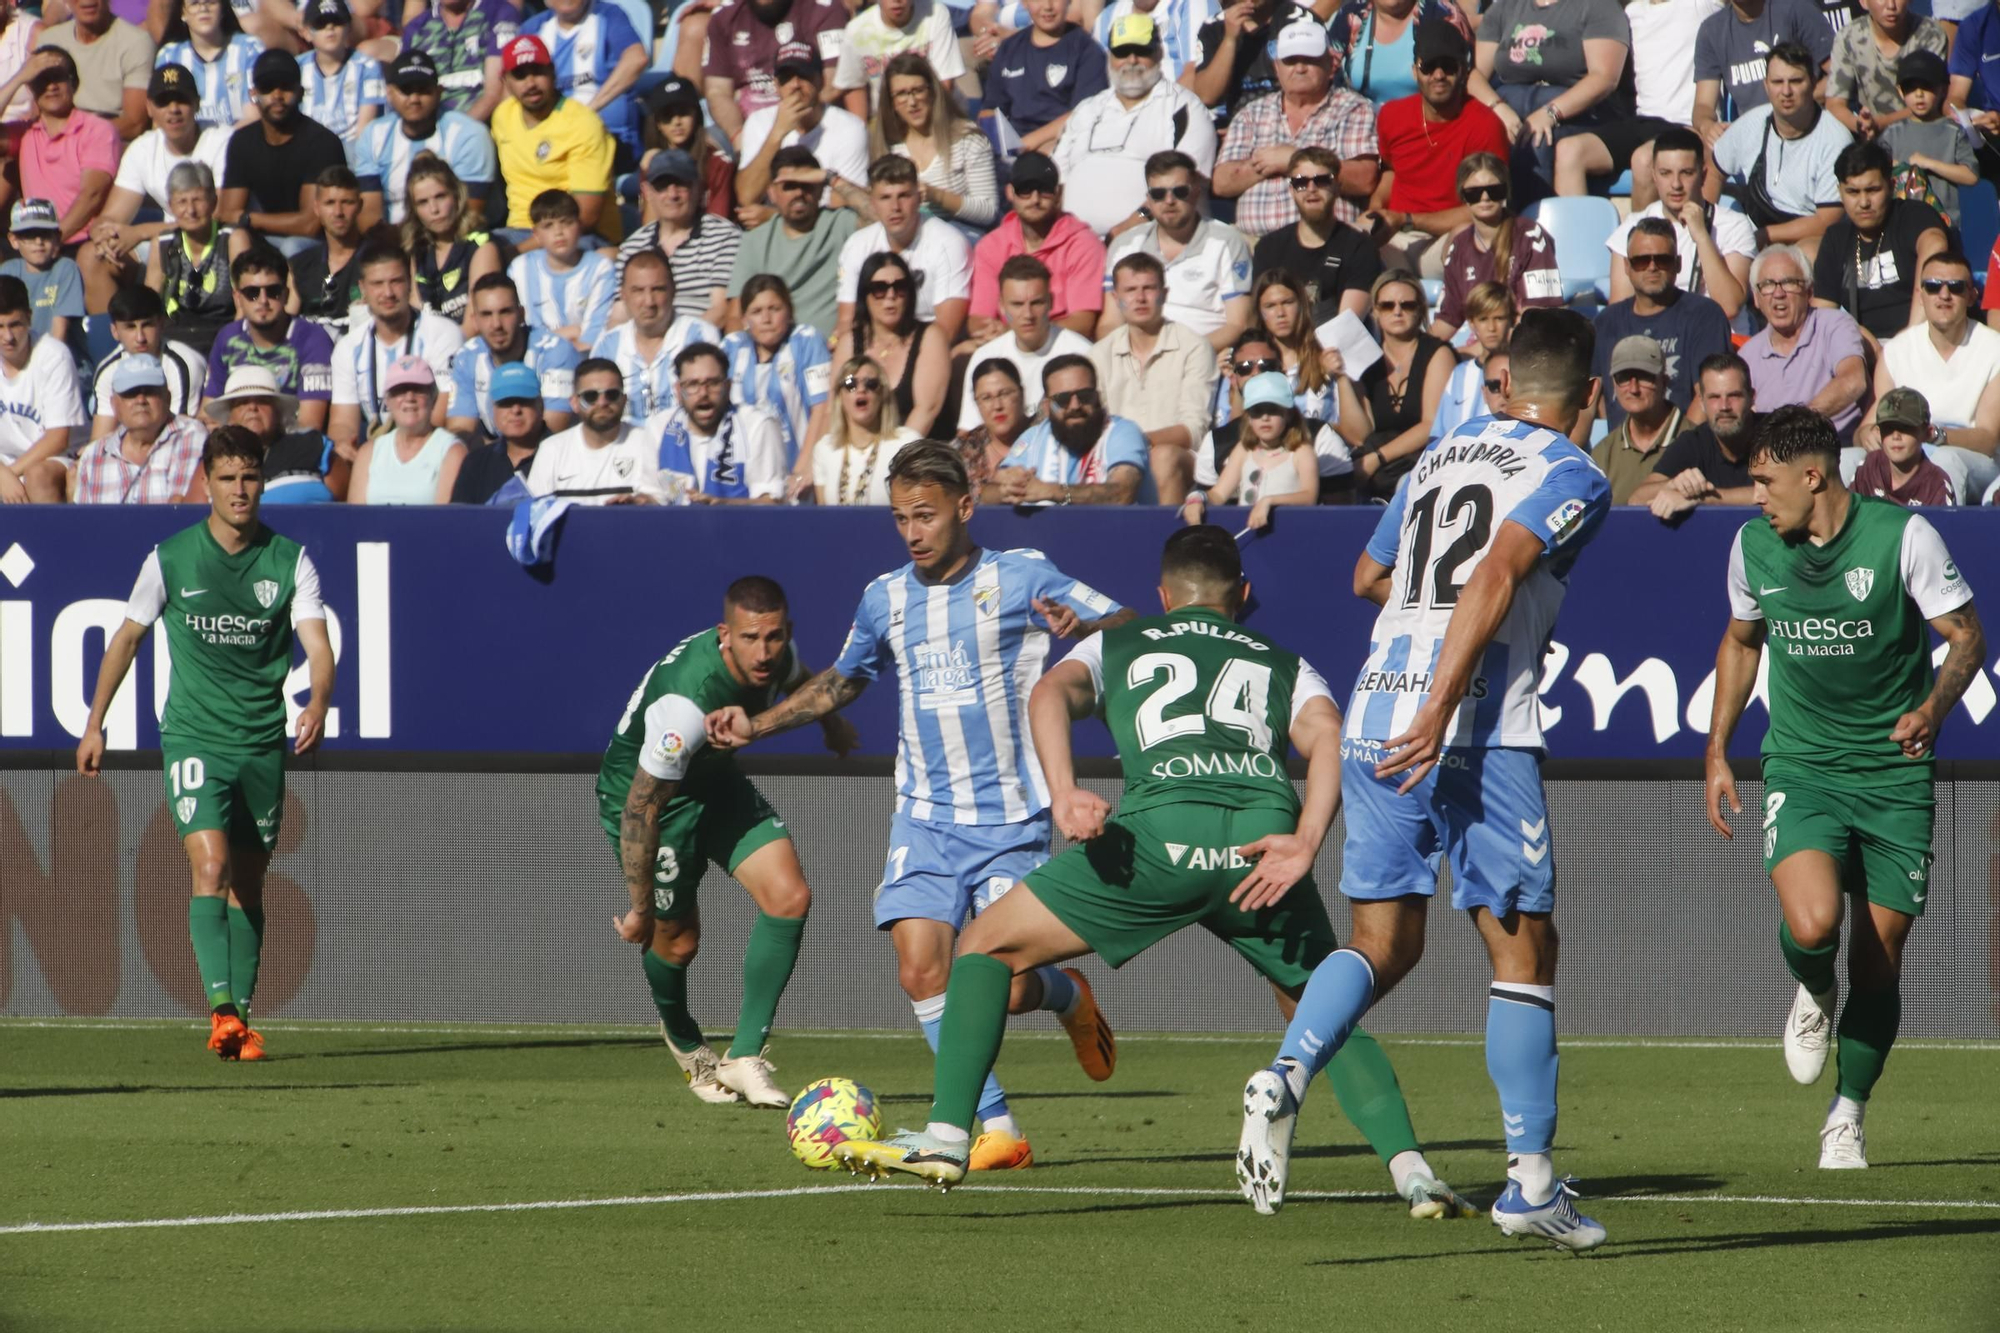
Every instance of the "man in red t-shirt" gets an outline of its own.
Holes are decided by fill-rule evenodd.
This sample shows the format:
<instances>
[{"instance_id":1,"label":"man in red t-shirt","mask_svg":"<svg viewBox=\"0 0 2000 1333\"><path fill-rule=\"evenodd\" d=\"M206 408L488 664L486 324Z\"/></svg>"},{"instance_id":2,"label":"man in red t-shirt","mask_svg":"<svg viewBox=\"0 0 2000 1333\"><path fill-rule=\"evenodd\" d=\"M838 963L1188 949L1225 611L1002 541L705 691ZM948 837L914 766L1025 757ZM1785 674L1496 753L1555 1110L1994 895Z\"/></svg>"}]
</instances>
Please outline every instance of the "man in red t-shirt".
<instances>
[{"instance_id":1,"label":"man in red t-shirt","mask_svg":"<svg viewBox=\"0 0 2000 1333\"><path fill-rule=\"evenodd\" d=\"M704 94L714 122L735 145L740 142L744 121L750 113L778 102L775 67L778 48L794 40L815 46L824 64L832 66L841 54L848 11L845 5L821 0L740 0L715 10L708 26L702 60Z\"/></svg>"},{"instance_id":2,"label":"man in red t-shirt","mask_svg":"<svg viewBox=\"0 0 2000 1333\"><path fill-rule=\"evenodd\" d=\"M1505 158L1509 150L1499 117L1466 95L1466 82L1473 62L1463 34L1450 23L1434 21L1419 26L1412 46L1420 93L1388 102L1378 115L1377 135L1381 159L1380 181L1360 222L1382 249L1386 265L1418 269L1428 278L1442 277L1443 238L1472 219L1456 190L1456 172L1462 159L1480 152Z\"/></svg>"}]
</instances>

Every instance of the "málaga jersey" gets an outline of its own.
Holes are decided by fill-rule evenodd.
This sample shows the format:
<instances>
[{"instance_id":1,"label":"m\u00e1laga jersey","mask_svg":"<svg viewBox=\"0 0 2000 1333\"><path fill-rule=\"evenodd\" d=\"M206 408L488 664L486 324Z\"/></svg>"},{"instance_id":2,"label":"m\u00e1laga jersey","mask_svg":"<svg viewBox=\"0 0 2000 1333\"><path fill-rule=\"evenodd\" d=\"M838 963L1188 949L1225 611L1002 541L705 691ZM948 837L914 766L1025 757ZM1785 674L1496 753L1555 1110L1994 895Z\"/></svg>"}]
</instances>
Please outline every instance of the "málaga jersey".
<instances>
[{"instance_id":1,"label":"m\u00e1laga jersey","mask_svg":"<svg viewBox=\"0 0 2000 1333\"><path fill-rule=\"evenodd\" d=\"M834 669L848 679L873 680L893 665L902 678L897 766L898 813L921 821L965 825L1011 824L1045 812L1050 800L1028 729L1027 696L1045 668L1050 632L1031 602L1050 597L1085 618L1101 618L1119 609L1108 598L1058 570L1038 550L980 551L956 580L946 584L925 583L911 564L877 579L866 588L852 628Z\"/></svg>"},{"instance_id":2,"label":"m\u00e1laga jersey","mask_svg":"<svg viewBox=\"0 0 2000 1333\"><path fill-rule=\"evenodd\" d=\"M1347 717L1348 737L1382 742L1404 733L1429 694L1430 680L1458 594L1508 519L1540 538L1545 556L1521 584L1443 741L1453 747L1542 747L1536 691L1544 655L1577 553L1595 534L1610 506L1609 483L1584 452L1555 430L1507 418L1479 417L1428 447L1388 507L1366 549L1373 559L1393 569L1393 587L1373 629L1368 657L1354 688Z\"/></svg>"},{"instance_id":3,"label":"m\u00e1laga jersey","mask_svg":"<svg viewBox=\"0 0 2000 1333\"><path fill-rule=\"evenodd\" d=\"M1902 714L1921 705L1932 683L1928 621L1969 603L1974 596L1933 526L1920 515L1887 501L1855 495L1842 531L1824 545L1784 540L1761 516L1743 525L1732 548L1728 578L1732 617L1765 623L1770 722L1761 751L1767 762L1776 760L1848 783L1930 782L1934 758L1909 759L1889 735Z\"/></svg>"}]
</instances>

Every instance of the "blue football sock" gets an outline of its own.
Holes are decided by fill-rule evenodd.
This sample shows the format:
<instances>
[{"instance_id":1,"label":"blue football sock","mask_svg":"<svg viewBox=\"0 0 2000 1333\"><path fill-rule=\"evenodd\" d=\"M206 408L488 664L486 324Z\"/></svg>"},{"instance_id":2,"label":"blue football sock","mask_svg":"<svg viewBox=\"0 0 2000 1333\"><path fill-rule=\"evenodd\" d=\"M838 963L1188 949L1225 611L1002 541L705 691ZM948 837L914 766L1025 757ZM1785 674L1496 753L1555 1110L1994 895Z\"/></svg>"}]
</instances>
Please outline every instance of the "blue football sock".
<instances>
[{"instance_id":1,"label":"blue football sock","mask_svg":"<svg viewBox=\"0 0 2000 1333\"><path fill-rule=\"evenodd\" d=\"M1327 1066L1370 1005L1374 996L1375 980L1371 965L1363 955L1349 948L1333 952L1318 965L1298 1003L1278 1057L1295 1061L1306 1071L1307 1081Z\"/></svg>"},{"instance_id":2,"label":"blue football sock","mask_svg":"<svg viewBox=\"0 0 2000 1333\"><path fill-rule=\"evenodd\" d=\"M1043 994L1039 1009L1056 1013L1060 1017L1067 1017L1072 1013L1080 997L1080 989L1067 973L1055 966L1043 966L1035 969L1035 974L1040 978L1043 988Z\"/></svg>"},{"instance_id":3,"label":"blue football sock","mask_svg":"<svg viewBox=\"0 0 2000 1333\"><path fill-rule=\"evenodd\" d=\"M940 1033L946 997L941 995L921 1001L912 1001L913 1008L929 1047L935 1055L939 1047ZM1004 1091L994 1075L989 1071L982 1087L976 1111L977 1118L983 1122L1010 1115Z\"/></svg>"},{"instance_id":4,"label":"blue football sock","mask_svg":"<svg viewBox=\"0 0 2000 1333\"><path fill-rule=\"evenodd\" d=\"M1551 1151L1556 1128L1559 1061L1557 1052L1552 987L1496 982L1491 986L1486 1034L1487 1068L1499 1095L1508 1152L1514 1155L1545 1155Z\"/></svg>"}]
</instances>

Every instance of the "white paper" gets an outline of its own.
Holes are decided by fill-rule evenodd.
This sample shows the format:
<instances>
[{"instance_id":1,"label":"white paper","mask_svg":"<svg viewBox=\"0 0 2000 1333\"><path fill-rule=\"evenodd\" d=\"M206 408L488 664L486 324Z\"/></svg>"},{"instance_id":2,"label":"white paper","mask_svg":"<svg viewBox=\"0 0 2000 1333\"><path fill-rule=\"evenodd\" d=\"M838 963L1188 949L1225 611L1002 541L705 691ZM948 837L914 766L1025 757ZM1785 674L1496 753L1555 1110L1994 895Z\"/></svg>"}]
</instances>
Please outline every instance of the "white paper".
<instances>
[{"instance_id":1,"label":"white paper","mask_svg":"<svg viewBox=\"0 0 2000 1333\"><path fill-rule=\"evenodd\" d=\"M1342 310L1332 319L1318 327L1315 332L1320 347L1340 352L1345 376L1357 382L1364 372L1382 357L1382 349L1358 316L1349 310Z\"/></svg>"},{"instance_id":2,"label":"white paper","mask_svg":"<svg viewBox=\"0 0 2000 1333\"><path fill-rule=\"evenodd\" d=\"M1948 109L1968 142L1975 150L1981 147L1984 141L1983 135L1974 124L1968 112L1962 108L1954 106Z\"/></svg>"}]
</instances>

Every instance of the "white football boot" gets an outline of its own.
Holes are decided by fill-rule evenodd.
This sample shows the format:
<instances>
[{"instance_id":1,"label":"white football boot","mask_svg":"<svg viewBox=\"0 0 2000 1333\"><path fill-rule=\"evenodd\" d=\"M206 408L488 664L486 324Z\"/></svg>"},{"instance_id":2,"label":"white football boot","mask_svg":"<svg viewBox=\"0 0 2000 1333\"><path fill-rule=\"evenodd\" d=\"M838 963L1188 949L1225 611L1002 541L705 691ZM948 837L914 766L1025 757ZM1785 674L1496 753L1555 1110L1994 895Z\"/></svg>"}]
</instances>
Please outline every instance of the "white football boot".
<instances>
[{"instance_id":1,"label":"white football boot","mask_svg":"<svg viewBox=\"0 0 2000 1333\"><path fill-rule=\"evenodd\" d=\"M1787 1018L1782 1043L1784 1055L1789 1072L1796 1082L1806 1085L1816 1082L1823 1072L1834 1039L1837 990L1830 990L1816 997L1801 983Z\"/></svg>"},{"instance_id":2,"label":"white football boot","mask_svg":"<svg viewBox=\"0 0 2000 1333\"><path fill-rule=\"evenodd\" d=\"M1834 1170L1865 1169L1869 1166L1865 1154L1865 1137L1861 1122L1843 1117L1829 1120L1820 1133L1821 1142L1820 1169Z\"/></svg>"},{"instance_id":3,"label":"white football boot","mask_svg":"<svg viewBox=\"0 0 2000 1333\"><path fill-rule=\"evenodd\" d=\"M1244 1116L1235 1167L1242 1193L1258 1214L1273 1215L1282 1208L1288 1175L1290 1150L1295 1132L1298 1107L1283 1074L1273 1067L1254 1072L1244 1088Z\"/></svg>"},{"instance_id":4,"label":"white football boot","mask_svg":"<svg viewBox=\"0 0 2000 1333\"><path fill-rule=\"evenodd\" d=\"M1568 1180L1558 1181L1553 1197L1543 1205L1532 1205L1527 1202L1518 1182L1510 1180L1506 1189L1491 1209L1491 1220L1505 1234L1516 1237L1539 1235L1559 1247L1580 1255L1604 1244L1607 1232L1596 1220L1580 1213L1573 1204L1574 1192Z\"/></svg>"},{"instance_id":5,"label":"white football boot","mask_svg":"<svg viewBox=\"0 0 2000 1333\"><path fill-rule=\"evenodd\" d=\"M681 1070L691 1092L703 1102L714 1104L730 1104L739 1101L738 1093L723 1085L717 1078L718 1058L712 1048L705 1043L691 1051L684 1052L675 1046L661 1022L662 1038Z\"/></svg>"},{"instance_id":6,"label":"white football boot","mask_svg":"<svg viewBox=\"0 0 2000 1333\"><path fill-rule=\"evenodd\" d=\"M772 1076L776 1068L767 1058L767 1047L756 1055L721 1059L715 1068L715 1078L721 1086L741 1096L752 1108L787 1109L792 1097L780 1088Z\"/></svg>"}]
</instances>

